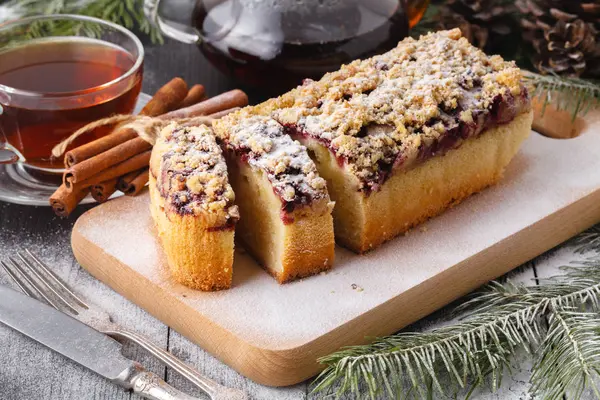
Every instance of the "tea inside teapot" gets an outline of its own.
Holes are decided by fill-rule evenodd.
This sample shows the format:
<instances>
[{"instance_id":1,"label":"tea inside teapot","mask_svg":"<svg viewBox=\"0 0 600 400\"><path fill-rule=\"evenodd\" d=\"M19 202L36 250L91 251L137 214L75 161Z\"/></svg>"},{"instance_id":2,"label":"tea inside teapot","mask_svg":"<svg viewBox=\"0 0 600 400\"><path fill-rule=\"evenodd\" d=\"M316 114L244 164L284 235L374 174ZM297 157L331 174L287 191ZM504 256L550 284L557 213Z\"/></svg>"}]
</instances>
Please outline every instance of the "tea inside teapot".
<instances>
[{"instance_id":1,"label":"tea inside teapot","mask_svg":"<svg viewBox=\"0 0 600 400\"><path fill-rule=\"evenodd\" d=\"M408 34L408 23L403 0L201 0L196 3L193 15L193 23L203 37L200 46L207 57L224 72L247 84L260 87L267 92L282 92L300 83L305 78L320 78L324 73L338 69L342 65L358 58L364 58L389 50Z\"/></svg>"}]
</instances>

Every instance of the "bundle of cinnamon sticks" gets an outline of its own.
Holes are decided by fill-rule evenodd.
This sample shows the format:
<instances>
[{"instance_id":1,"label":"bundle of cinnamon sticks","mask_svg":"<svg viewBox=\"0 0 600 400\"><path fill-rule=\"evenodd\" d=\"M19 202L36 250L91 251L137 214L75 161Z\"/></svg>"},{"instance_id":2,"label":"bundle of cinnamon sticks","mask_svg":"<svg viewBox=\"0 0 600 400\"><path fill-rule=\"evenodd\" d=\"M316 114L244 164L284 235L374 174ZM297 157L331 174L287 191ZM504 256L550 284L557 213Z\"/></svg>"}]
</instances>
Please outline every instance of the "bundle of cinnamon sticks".
<instances>
[{"instance_id":1,"label":"bundle of cinnamon sticks","mask_svg":"<svg viewBox=\"0 0 600 400\"><path fill-rule=\"evenodd\" d=\"M66 152L64 159L66 170L63 177L63 183L50 198L50 205L58 216L67 217L89 193L99 203L106 201L118 189L128 196L136 195L147 184L149 177L149 163L152 145L137 135L135 130L117 125L111 133L101 138ZM190 89L182 78L174 78L158 90L142 110L139 115L159 118L167 120L203 116L218 118L238 108L248 104L248 99L245 93L236 89L207 99L203 85L194 85Z\"/></svg>"}]
</instances>

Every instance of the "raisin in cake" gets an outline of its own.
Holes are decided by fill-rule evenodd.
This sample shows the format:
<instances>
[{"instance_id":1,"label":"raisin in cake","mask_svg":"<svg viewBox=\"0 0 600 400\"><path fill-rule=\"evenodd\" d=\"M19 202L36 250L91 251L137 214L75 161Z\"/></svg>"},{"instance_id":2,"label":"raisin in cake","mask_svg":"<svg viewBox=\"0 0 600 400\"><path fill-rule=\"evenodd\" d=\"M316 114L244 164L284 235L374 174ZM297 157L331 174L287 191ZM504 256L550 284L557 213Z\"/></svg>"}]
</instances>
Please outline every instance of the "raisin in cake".
<instances>
[{"instance_id":1,"label":"raisin in cake","mask_svg":"<svg viewBox=\"0 0 600 400\"><path fill-rule=\"evenodd\" d=\"M242 112L234 117L213 122L214 131L225 150L231 184L235 191L240 213L240 221L236 228L237 236L258 262L281 283L320 272L331 267L334 257L334 238L332 212L333 204L330 200L325 180L319 176L315 165L307 153L306 148L286 134L283 126L272 118L259 116L249 116Z\"/></svg>"},{"instance_id":2,"label":"raisin in cake","mask_svg":"<svg viewBox=\"0 0 600 400\"><path fill-rule=\"evenodd\" d=\"M150 164L150 178L151 212L156 224L168 261L173 277L179 282L192 288L204 290L216 290L229 288L232 280L232 269L234 245L234 227L239 217L233 190L229 183L226 163L221 150L211 130L207 126L191 127L182 127L172 124L163 130L154 147Z\"/></svg>"},{"instance_id":3,"label":"raisin in cake","mask_svg":"<svg viewBox=\"0 0 600 400\"><path fill-rule=\"evenodd\" d=\"M319 81L309 81L280 97L242 111L246 114L271 117L285 127L285 131L306 146L312 154L320 175L327 180L329 192L336 205L333 211L336 239L339 243L357 252L363 252L375 247L499 180L505 168L529 133L532 120L530 102L519 68L497 56L488 56L468 43L457 30L427 34L418 40L409 38L387 53L343 66L339 71L327 74ZM243 113L230 116L231 121Z\"/></svg>"}]
</instances>

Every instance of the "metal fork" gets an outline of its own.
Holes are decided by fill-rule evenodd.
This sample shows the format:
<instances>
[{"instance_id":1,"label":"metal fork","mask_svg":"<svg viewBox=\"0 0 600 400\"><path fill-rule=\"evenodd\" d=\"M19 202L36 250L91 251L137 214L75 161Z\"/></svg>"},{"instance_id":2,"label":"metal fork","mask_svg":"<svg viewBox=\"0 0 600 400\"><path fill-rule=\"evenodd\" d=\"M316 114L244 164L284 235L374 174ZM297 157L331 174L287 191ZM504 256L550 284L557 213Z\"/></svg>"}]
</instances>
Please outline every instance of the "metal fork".
<instances>
[{"instance_id":1,"label":"metal fork","mask_svg":"<svg viewBox=\"0 0 600 400\"><path fill-rule=\"evenodd\" d=\"M214 400L245 400L249 397L245 392L235 389L225 387L202 375L194 369L138 333L128 330L114 323L107 312L89 303L85 302L79 297L42 261L26 248L24 252L16 252L17 261L14 257L8 257L8 262L0 261L0 264L15 283L23 292L29 296L45 302L59 311L68 311L83 323L107 335L131 340L146 350L166 365L172 368L189 381L206 393ZM29 287L33 288L37 296L33 292Z\"/></svg>"}]
</instances>

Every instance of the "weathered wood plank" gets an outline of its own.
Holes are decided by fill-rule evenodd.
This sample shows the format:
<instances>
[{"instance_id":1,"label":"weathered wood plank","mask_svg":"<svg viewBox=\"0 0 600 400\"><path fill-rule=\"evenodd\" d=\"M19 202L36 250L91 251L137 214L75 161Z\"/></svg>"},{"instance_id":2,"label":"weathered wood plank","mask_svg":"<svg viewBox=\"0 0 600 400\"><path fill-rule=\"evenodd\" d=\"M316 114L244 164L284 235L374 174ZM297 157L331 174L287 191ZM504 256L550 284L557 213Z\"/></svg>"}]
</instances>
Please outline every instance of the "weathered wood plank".
<instances>
[{"instance_id":1,"label":"weathered wood plank","mask_svg":"<svg viewBox=\"0 0 600 400\"><path fill-rule=\"evenodd\" d=\"M4 399L80 399L84 398L105 399L129 399L129 394L106 381L36 343L0 324L0 359L2 363L0 370L0 386ZM50 215L47 209L35 209L12 205L0 204L0 259L6 259L11 252L26 246L49 262L62 277L66 277L73 266L68 236L70 222L57 220ZM6 274L0 272L0 284L9 284Z\"/></svg>"},{"instance_id":2,"label":"weathered wood plank","mask_svg":"<svg viewBox=\"0 0 600 400\"><path fill-rule=\"evenodd\" d=\"M165 348L167 340L167 327L136 306L126 300L106 286L93 278L74 261L70 248L70 240L71 220L60 220L54 217L49 208L35 208L11 205L0 203L0 259L4 260L17 249L28 248L35 253L84 298L108 311L120 325L135 329ZM6 368L0 367L0 387L3 399L127 399L132 397L129 393L42 346L0 324L0 359ZM164 366L135 346L125 345L124 352L127 356L140 362L150 370L163 377L165 373ZM0 274L0 284L13 284L2 270Z\"/></svg>"},{"instance_id":3,"label":"weathered wood plank","mask_svg":"<svg viewBox=\"0 0 600 400\"><path fill-rule=\"evenodd\" d=\"M211 355L197 346L181 335L173 330L170 331L169 347L170 351L181 359L197 368L201 373L225 386L237 388L244 390L249 394L251 399L260 400L280 399L285 400L293 400L304 399L306 395L306 384L299 384L294 386L282 388L273 388L259 385L244 377L219 361ZM168 382L179 388L183 389L188 393L193 393L198 395L202 394L175 372L168 370Z\"/></svg>"}]
</instances>

